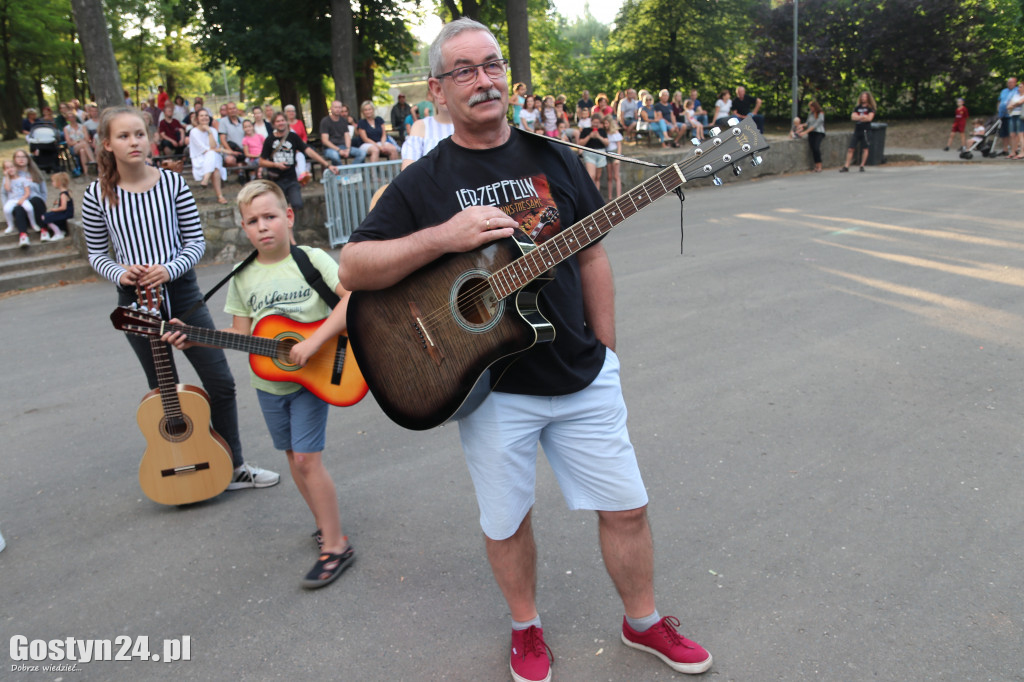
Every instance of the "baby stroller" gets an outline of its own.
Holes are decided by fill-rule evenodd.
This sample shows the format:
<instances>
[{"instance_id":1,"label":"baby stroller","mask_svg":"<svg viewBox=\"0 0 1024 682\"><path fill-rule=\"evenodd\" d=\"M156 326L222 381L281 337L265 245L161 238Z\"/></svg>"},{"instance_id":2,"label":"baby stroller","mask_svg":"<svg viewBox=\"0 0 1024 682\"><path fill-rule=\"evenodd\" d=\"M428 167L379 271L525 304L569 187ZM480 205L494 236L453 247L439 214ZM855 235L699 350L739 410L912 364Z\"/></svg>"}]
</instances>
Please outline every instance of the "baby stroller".
<instances>
[{"instance_id":1,"label":"baby stroller","mask_svg":"<svg viewBox=\"0 0 1024 682\"><path fill-rule=\"evenodd\" d=\"M1001 121L998 115L992 115L984 124L985 131L982 137L972 136L972 142L965 150L960 153L960 158L968 160L973 158L974 152L978 152L984 157L996 157L998 153L995 149L996 143L1001 125Z\"/></svg>"},{"instance_id":2,"label":"baby stroller","mask_svg":"<svg viewBox=\"0 0 1024 682\"><path fill-rule=\"evenodd\" d=\"M37 166L42 170L51 173L61 170L60 153L60 141L57 129L52 123L38 119L30 130L26 140L29 144L30 152Z\"/></svg>"}]
</instances>

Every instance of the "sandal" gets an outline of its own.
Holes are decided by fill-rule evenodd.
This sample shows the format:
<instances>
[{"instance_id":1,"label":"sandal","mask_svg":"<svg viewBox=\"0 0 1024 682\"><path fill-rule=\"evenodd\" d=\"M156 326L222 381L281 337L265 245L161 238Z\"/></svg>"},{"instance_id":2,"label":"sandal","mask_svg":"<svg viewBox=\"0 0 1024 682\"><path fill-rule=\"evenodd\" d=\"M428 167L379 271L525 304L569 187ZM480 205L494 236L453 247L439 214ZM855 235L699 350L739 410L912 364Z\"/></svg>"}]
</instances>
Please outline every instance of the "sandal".
<instances>
[{"instance_id":1,"label":"sandal","mask_svg":"<svg viewBox=\"0 0 1024 682\"><path fill-rule=\"evenodd\" d=\"M354 550L349 543L341 554L325 553L321 554L314 566L301 582L302 587L309 589L321 588L336 580L342 573L350 567L354 560Z\"/></svg>"}]
</instances>

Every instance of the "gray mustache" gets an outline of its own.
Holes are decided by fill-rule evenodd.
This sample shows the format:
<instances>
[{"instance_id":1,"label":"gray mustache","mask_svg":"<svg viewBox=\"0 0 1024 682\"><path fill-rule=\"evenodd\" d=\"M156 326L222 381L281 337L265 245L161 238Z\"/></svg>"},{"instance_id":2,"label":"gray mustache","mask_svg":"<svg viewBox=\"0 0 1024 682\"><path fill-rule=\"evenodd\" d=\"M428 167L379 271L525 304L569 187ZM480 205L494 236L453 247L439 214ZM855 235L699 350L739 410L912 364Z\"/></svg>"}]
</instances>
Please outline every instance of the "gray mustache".
<instances>
[{"instance_id":1,"label":"gray mustache","mask_svg":"<svg viewBox=\"0 0 1024 682\"><path fill-rule=\"evenodd\" d=\"M471 106L488 101L502 98L499 90L492 87L486 91L475 94L470 97L468 104Z\"/></svg>"}]
</instances>

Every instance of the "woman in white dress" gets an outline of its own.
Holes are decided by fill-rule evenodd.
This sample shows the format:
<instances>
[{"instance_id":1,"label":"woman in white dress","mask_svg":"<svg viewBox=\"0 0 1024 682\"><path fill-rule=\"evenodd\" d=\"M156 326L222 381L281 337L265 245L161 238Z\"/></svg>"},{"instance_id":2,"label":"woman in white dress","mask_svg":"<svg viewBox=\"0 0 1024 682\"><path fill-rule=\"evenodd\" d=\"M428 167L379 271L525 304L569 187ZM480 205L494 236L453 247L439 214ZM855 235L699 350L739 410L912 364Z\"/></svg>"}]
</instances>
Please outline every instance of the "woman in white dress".
<instances>
[{"instance_id":1,"label":"woman in white dress","mask_svg":"<svg viewBox=\"0 0 1024 682\"><path fill-rule=\"evenodd\" d=\"M212 182L219 203L226 204L228 200L222 195L221 185L227 176L221 153L229 151L220 147L219 136L210 126L210 114L204 109L198 112L198 123L189 133L189 149L194 179L200 181L201 186L205 188Z\"/></svg>"}]
</instances>

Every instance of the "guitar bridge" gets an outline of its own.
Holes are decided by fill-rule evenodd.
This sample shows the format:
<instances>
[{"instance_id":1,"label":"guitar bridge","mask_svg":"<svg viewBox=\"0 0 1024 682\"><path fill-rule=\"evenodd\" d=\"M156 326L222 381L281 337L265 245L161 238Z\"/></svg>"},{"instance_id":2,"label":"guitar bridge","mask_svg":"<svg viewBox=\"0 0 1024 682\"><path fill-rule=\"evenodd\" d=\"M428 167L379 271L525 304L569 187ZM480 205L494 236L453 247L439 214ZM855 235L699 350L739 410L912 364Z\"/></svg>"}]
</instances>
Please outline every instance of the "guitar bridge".
<instances>
[{"instance_id":1,"label":"guitar bridge","mask_svg":"<svg viewBox=\"0 0 1024 682\"><path fill-rule=\"evenodd\" d=\"M435 344L428 328L424 323L417 303L410 300L409 305L413 320L412 327L413 331L417 336L421 346L434 361L436 365L440 366L444 359L444 354L439 347Z\"/></svg>"},{"instance_id":2,"label":"guitar bridge","mask_svg":"<svg viewBox=\"0 0 1024 682\"><path fill-rule=\"evenodd\" d=\"M184 466L161 470L160 473L162 477L169 477L181 474L194 473L200 471L207 470L211 467L208 462L203 462L192 465Z\"/></svg>"}]
</instances>

